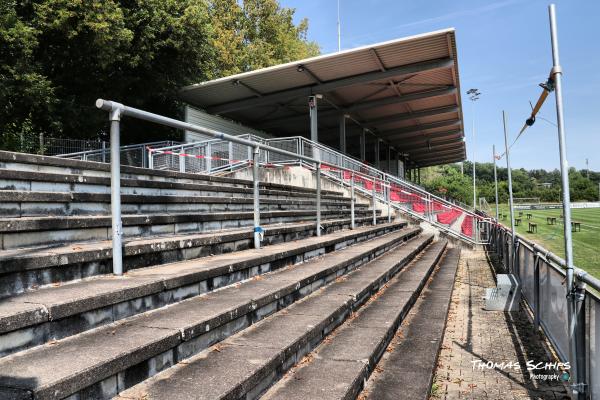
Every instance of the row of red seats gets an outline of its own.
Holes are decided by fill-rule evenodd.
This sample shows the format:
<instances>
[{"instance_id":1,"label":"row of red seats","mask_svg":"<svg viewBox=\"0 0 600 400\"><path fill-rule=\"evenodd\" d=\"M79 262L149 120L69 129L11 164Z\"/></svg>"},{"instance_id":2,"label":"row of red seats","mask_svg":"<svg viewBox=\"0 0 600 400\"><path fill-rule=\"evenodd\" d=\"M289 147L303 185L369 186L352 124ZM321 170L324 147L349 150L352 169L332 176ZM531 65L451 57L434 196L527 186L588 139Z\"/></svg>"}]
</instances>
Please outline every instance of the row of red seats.
<instances>
[{"instance_id":1,"label":"row of red seats","mask_svg":"<svg viewBox=\"0 0 600 400\"><path fill-rule=\"evenodd\" d=\"M473 233L473 217L468 215L467 215L463 221L461 228L461 231L463 235L470 237L472 237Z\"/></svg>"},{"instance_id":2,"label":"row of red seats","mask_svg":"<svg viewBox=\"0 0 600 400\"><path fill-rule=\"evenodd\" d=\"M437 221L443 224L450 225L456 221L462 213L462 211L458 209L451 209L451 210L443 213L437 214Z\"/></svg>"}]
</instances>

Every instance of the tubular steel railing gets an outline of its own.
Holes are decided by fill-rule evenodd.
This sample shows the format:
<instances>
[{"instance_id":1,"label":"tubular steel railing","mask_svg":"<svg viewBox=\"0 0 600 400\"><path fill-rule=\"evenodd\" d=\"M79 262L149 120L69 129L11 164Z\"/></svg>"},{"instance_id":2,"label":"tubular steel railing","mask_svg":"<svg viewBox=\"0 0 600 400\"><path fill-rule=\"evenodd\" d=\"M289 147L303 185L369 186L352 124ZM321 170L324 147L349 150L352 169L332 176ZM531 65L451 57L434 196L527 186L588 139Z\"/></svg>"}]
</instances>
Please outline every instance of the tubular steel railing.
<instances>
[{"instance_id":1,"label":"tubular steel railing","mask_svg":"<svg viewBox=\"0 0 600 400\"><path fill-rule=\"evenodd\" d=\"M462 205L450 202L428 192L420 186L396 176L386 173L324 145L299 136L291 137L267 139L247 134L238 137L285 151L285 154L269 149L260 151L259 159L262 166L291 165L303 165L312 169L313 163L302 163L302 157L318 158L322 166L321 174L348 188L352 187L368 197L387 205L389 209L400 210L421 221L426 221L446 233L472 243L486 243L489 236L489 225L491 219L476 214L470 209ZM227 140L213 139L204 141L160 148L148 146L148 152L151 168L198 173L214 173L228 171L251 165L252 154L247 145L241 145Z\"/></svg>"},{"instance_id":2,"label":"tubular steel railing","mask_svg":"<svg viewBox=\"0 0 600 400\"><path fill-rule=\"evenodd\" d=\"M233 166L243 165L252 166L254 211L254 247L259 249L263 231L260 224L259 166L271 164L282 165L302 165L314 170L316 187L316 235L321 236L321 175L327 176L351 188L351 226L355 220L354 209L355 189L372 198L373 224L376 224L376 201L387 204L389 221L392 208L401 209L420 220L429 222L449 234L473 243L486 242L489 237L489 220L470 211L431 194L412 184L355 160L327 147L300 137L272 139L264 139L253 136L234 136L123 105L119 103L98 99L96 107L109 112L110 127L112 240L113 252L113 272L118 275L122 274L122 232L120 186L120 121L122 117L131 117L178 129L207 134L216 139L203 142L157 148L150 145L146 146L150 168L171 169L176 163L178 171L189 172L188 166L195 172L211 172L229 169ZM220 163L213 167L212 162Z\"/></svg>"},{"instance_id":3,"label":"tubular steel railing","mask_svg":"<svg viewBox=\"0 0 600 400\"><path fill-rule=\"evenodd\" d=\"M178 142L172 141L158 141L149 143L128 145L120 147L120 164L139 167L150 167L147 150L147 146L156 147L172 146ZM102 144L102 148L98 149L61 154L56 155L57 157L69 159L73 159L87 161L110 163L111 157L110 148Z\"/></svg>"},{"instance_id":4,"label":"tubular steel railing","mask_svg":"<svg viewBox=\"0 0 600 400\"><path fill-rule=\"evenodd\" d=\"M495 223L491 228L491 239L488 245L489 249L496 253L503 264L510 273L514 274L520 283L522 296L531 310L536 330L541 329L552 344L560 360L565 363L569 362L569 367L566 371L571 374L576 370L577 377L570 376L570 382L583 383L583 387L578 387L578 391L584 391L588 399L600 398L600 280L581 269L574 267L575 303L575 323L572 327L575 344L576 361L574 366L569 353L569 330L568 315L569 299L565 296L566 264L564 260L541 246L517 234L514 239L514 248L511 249L511 230L501 225Z\"/></svg>"}]
</instances>

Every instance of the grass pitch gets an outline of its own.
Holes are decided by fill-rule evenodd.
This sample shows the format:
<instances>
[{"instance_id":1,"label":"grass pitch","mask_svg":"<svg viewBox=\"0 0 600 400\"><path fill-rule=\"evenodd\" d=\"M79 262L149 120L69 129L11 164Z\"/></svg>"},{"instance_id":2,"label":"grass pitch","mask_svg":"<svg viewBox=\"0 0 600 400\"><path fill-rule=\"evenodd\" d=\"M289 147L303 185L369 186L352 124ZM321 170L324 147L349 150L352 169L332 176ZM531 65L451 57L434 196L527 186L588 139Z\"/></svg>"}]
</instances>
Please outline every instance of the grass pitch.
<instances>
[{"instance_id":1,"label":"grass pitch","mask_svg":"<svg viewBox=\"0 0 600 400\"><path fill-rule=\"evenodd\" d=\"M572 233L575 266L585 270L600 279L600 208L591 208L589 209L572 209L572 221L581 222L581 232L577 231ZM531 240L538 243L564 259L564 243L563 222L560 216L563 209L553 209L551 210L515 210L515 217L518 217L519 211L523 211L522 223L516 229L518 233ZM510 228L510 217L508 213L508 206L500 205L500 212L507 215L506 219L499 221ZM528 233L528 222L537 222L538 233ZM556 225L548 225L546 217L556 217ZM526 214L532 214L532 219L527 221Z\"/></svg>"}]
</instances>

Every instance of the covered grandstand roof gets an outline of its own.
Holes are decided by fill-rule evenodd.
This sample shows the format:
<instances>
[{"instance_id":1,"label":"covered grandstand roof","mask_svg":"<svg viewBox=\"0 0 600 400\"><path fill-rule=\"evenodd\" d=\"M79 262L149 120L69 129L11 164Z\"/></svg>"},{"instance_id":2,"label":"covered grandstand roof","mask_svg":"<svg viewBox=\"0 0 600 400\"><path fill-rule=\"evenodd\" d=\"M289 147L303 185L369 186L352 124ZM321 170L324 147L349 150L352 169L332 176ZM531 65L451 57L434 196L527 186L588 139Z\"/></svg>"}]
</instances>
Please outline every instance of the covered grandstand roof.
<instances>
[{"instance_id":1,"label":"covered grandstand roof","mask_svg":"<svg viewBox=\"0 0 600 400\"><path fill-rule=\"evenodd\" d=\"M277 137L298 135L307 136L310 130L308 96L318 94L323 96L318 106L319 141L337 148L339 138L339 122L341 116L346 115L348 127L356 125L357 129L347 129L348 153L359 144L355 138L364 128L405 155L413 166L426 166L466 160L460 89L454 29L448 29L348 50L230 76L185 87L180 91L180 97L189 104L207 111L265 131Z\"/></svg>"}]
</instances>

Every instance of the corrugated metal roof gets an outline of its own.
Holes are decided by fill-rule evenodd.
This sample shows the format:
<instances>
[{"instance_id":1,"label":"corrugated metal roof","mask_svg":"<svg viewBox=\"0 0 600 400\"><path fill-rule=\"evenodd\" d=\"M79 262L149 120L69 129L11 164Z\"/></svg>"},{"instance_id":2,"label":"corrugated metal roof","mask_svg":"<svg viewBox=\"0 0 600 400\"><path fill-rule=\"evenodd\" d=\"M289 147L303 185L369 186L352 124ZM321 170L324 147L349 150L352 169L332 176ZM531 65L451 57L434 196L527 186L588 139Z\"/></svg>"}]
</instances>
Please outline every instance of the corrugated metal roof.
<instances>
[{"instance_id":1,"label":"corrugated metal roof","mask_svg":"<svg viewBox=\"0 0 600 400\"><path fill-rule=\"evenodd\" d=\"M462 139L463 125L455 35L454 29L447 29L279 65L200 83L183 88L179 96L191 105L268 133L274 136L300 135L309 137L308 95L320 93L324 97L319 102L319 141L337 148L339 116L345 114L350 114L347 124L355 124L370 131L396 149L408 148L404 142L422 143L425 149L409 145L408 158L415 166L435 163L435 148L430 148L429 135L437 141L457 139L450 147L457 153L440 152L439 162L464 161L466 153ZM356 134L356 130L347 128L347 134Z\"/></svg>"}]
</instances>

